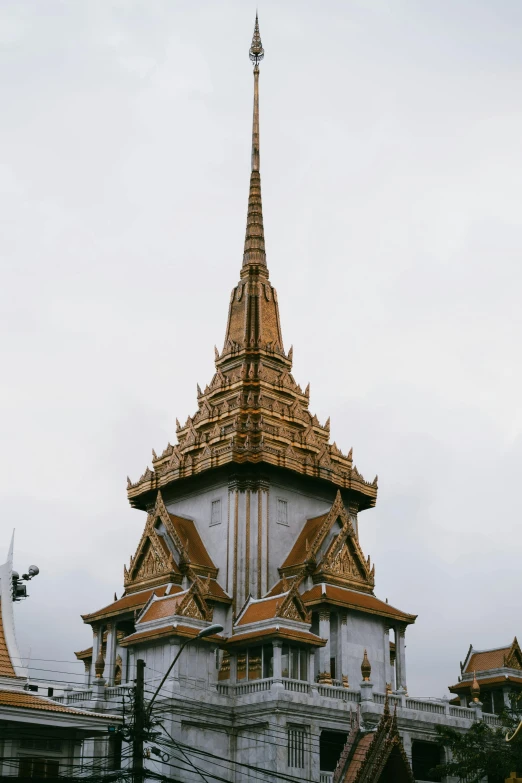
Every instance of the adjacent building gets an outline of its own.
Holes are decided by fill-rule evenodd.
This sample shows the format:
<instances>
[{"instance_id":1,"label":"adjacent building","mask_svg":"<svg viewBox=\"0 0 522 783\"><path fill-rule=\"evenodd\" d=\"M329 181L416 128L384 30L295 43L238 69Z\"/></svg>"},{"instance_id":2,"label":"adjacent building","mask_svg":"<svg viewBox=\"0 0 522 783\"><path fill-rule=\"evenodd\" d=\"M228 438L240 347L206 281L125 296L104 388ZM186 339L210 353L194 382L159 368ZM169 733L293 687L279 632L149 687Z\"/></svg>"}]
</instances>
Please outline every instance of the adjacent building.
<instances>
[{"instance_id":1,"label":"adjacent building","mask_svg":"<svg viewBox=\"0 0 522 783\"><path fill-rule=\"evenodd\" d=\"M6 562L0 566L0 780L19 779L70 779L89 776L113 765L119 767L121 761L114 757L108 734L108 725L121 722L119 716L98 714L91 709L78 709L58 703L50 697L36 694L18 648L15 631L13 605L13 587L16 583L16 574L13 578L13 541ZM96 751L88 756L85 751L88 746L87 740Z\"/></svg>"}]
</instances>

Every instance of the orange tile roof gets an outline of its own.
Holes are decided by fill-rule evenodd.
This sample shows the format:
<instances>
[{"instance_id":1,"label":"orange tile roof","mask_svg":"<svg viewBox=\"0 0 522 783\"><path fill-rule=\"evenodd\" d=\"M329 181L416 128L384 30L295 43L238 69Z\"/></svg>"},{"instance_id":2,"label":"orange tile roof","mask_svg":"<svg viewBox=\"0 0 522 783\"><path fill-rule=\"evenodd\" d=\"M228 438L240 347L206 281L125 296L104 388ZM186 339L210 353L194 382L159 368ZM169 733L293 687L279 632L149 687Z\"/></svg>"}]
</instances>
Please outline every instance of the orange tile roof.
<instances>
[{"instance_id":1,"label":"orange tile roof","mask_svg":"<svg viewBox=\"0 0 522 783\"><path fill-rule=\"evenodd\" d=\"M135 633L122 640L121 646L129 646L136 643L144 641L151 641L171 636L194 637L199 633L200 629L189 626L178 625L177 627L169 626ZM225 641L224 637L216 634L211 636L202 638L202 641L215 643Z\"/></svg>"},{"instance_id":2,"label":"orange tile roof","mask_svg":"<svg viewBox=\"0 0 522 783\"><path fill-rule=\"evenodd\" d=\"M220 599L224 599L228 602L232 602L232 599L225 591L219 583L215 580L211 579L208 585L209 590L208 595L215 598ZM207 595L205 592L204 595Z\"/></svg>"},{"instance_id":3,"label":"orange tile roof","mask_svg":"<svg viewBox=\"0 0 522 783\"><path fill-rule=\"evenodd\" d=\"M370 594L365 594L328 584L325 585L326 595L323 595L323 589L321 583L313 587L301 596L304 602L307 606L318 603L325 602L333 603L348 608L369 613L383 616L392 617L406 623L412 623L416 620L416 615L408 614L378 599L374 596Z\"/></svg>"},{"instance_id":4,"label":"orange tile roof","mask_svg":"<svg viewBox=\"0 0 522 783\"><path fill-rule=\"evenodd\" d=\"M293 582L296 578L295 576L290 576L285 579L282 579L277 582L266 595L266 597L279 595L288 591L288 588L292 586Z\"/></svg>"},{"instance_id":5,"label":"orange tile roof","mask_svg":"<svg viewBox=\"0 0 522 783\"><path fill-rule=\"evenodd\" d=\"M307 548L306 544L311 545L315 538L322 524L328 515L328 513L320 516L308 519L281 568L286 568L304 563L308 556Z\"/></svg>"},{"instance_id":6,"label":"orange tile roof","mask_svg":"<svg viewBox=\"0 0 522 783\"><path fill-rule=\"evenodd\" d=\"M490 669L501 668L505 666L504 657L508 655L511 649L511 646L490 650L475 652L472 654L465 670L466 672L481 671Z\"/></svg>"},{"instance_id":7,"label":"orange tile roof","mask_svg":"<svg viewBox=\"0 0 522 783\"><path fill-rule=\"evenodd\" d=\"M48 698L36 695L32 693L22 690L8 690L0 689L0 705L2 706L56 712L81 715L102 718L112 722L121 720L121 717L113 715L103 715L84 710L78 710L58 703Z\"/></svg>"},{"instance_id":8,"label":"orange tile roof","mask_svg":"<svg viewBox=\"0 0 522 783\"><path fill-rule=\"evenodd\" d=\"M227 645L238 645L246 641L250 642L254 639L263 639L275 637L278 638L284 638L292 641L309 643L318 646L325 646L326 640L321 638L310 632L295 630L290 628L282 627L277 628L275 627L240 634L229 637L227 641Z\"/></svg>"},{"instance_id":9,"label":"orange tile roof","mask_svg":"<svg viewBox=\"0 0 522 783\"><path fill-rule=\"evenodd\" d=\"M188 554L190 562L194 564L214 569L216 568L207 551L200 537L196 527L193 521L168 513L176 532L185 546L188 540Z\"/></svg>"},{"instance_id":10,"label":"orange tile roof","mask_svg":"<svg viewBox=\"0 0 522 783\"><path fill-rule=\"evenodd\" d=\"M275 618L277 610L284 601L286 593L268 599L264 599L250 604L236 625L240 626L255 622L259 622L263 620Z\"/></svg>"},{"instance_id":11,"label":"orange tile roof","mask_svg":"<svg viewBox=\"0 0 522 783\"><path fill-rule=\"evenodd\" d=\"M140 617L140 622L145 622L162 618L170 617L174 615L178 606L188 593L185 590L183 593L177 594L152 602L142 617Z\"/></svg>"},{"instance_id":12,"label":"orange tile roof","mask_svg":"<svg viewBox=\"0 0 522 783\"><path fill-rule=\"evenodd\" d=\"M100 618L143 607L154 593L159 596L164 595L168 585L165 585L155 588L126 595L114 602L94 612L87 614L81 616L84 622L88 623ZM181 590L180 587L173 585L171 589L176 589Z\"/></svg>"},{"instance_id":13,"label":"orange tile roof","mask_svg":"<svg viewBox=\"0 0 522 783\"><path fill-rule=\"evenodd\" d=\"M2 603L0 598L0 676L9 677L15 677L16 675L8 650L3 628L2 617Z\"/></svg>"},{"instance_id":14,"label":"orange tile roof","mask_svg":"<svg viewBox=\"0 0 522 783\"><path fill-rule=\"evenodd\" d=\"M480 686L489 685L500 685L508 683L513 683L518 685L522 685L522 676L520 677L508 675L501 675L493 677L489 677L481 678L477 672L477 680ZM472 680L465 680L449 687L449 690L452 692L471 689Z\"/></svg>"},{"instance_id":15,"label":"orange tile roof","mask_svg":"<svg viewBox=\"0 0 522 783\"><path fill-rule=\"evenodd\" d=\"M343 783L354 783L364 763L366 756L375 736L374 732L363 734L358 740L354 751L343 779Z\"/></svg>"}]
</instances>

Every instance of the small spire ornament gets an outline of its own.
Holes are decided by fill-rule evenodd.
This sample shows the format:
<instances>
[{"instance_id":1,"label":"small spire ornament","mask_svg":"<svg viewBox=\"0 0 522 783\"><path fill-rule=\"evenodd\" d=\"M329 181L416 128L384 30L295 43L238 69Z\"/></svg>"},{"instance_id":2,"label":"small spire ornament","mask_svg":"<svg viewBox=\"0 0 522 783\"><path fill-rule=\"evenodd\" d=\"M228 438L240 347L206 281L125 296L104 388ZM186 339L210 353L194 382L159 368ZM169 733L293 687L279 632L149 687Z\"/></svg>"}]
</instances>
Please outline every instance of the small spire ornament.
<instances>
[{"instance_id":1,"label":"small spire ornament","mask_svg":"<svg viewBox=\"0 0 522 783\"><path fill-rule=\"evenodd\" d=\"M264 58L264 49L263 49L260 35L257 10L256 15L255 24L251 47L250 46L249 55L250 59L254 64L257 67L262 59Z\"/></svg>"},{"instance_id":2,"label":"small spire ornament","mask_svg":"<svg viewBox=\"0 0 522 783\"><path fill-rule=\"evenodd\" d=\"M361 671L364 682L369 682L371 673L371 665L367 655L367 651L368 650L364 649L364 653L363 660L361 666Z\"/></svg>"},{"instance_id":3,"label":"small spire ornament","mask_svg":"<svg viewBox=\"0 0 522 783\"><path fill-rule=\"evenodd\" d=\"M480 686L476 677L476 673L474 670L473 683L472 681L471 691L472 701L475 703L479 703L480 691Z\"/></svg>"},{"instance_id":4,"label":"small spire ornament","mask_svg":"<svg viewBox=\"0 0 522 783\"><path fill-rule=\"evenodd\" d=\"M102 679L105 666L105 661L101 645L95 663L95 677L98 679Z\"/></svg>"}]
</instances>

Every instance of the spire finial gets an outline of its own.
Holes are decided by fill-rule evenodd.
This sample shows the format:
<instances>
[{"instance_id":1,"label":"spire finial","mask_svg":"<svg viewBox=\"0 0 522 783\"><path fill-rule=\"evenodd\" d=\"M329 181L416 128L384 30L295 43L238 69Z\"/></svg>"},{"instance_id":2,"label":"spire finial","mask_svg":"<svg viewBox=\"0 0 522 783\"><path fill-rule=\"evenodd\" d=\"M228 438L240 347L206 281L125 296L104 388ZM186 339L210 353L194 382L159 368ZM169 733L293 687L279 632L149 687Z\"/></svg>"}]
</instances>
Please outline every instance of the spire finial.
<instances>
[{"instance_id":1,"label":"spire finial","mask_svg":"<svg viewBox=\"0 0 522 783\"><path fill-rule=\"evenodd\" d=\"M254 63L255 67L259 66L259 62L264 58L264 51L262 45L259 29L258 16L257 9L256 14L255 24L251 47L249 53L250 60Z\"/></svg>"},{"instance_id":2,"label":"spire finial","mask_svg":"<svg viewBox=\"0 0 522 783\"><path fill-rule=\"evenodd\" d=\"M244 250L243 267L252 264L266 266L261 195L260 166L259 117L259 63L265 57L259 30L257 11L252 43L249 52L249 56L254 65L254 97L252 137L251 172L247 219L247 226Z\"/></svg>"},{"instance_id":3,"label":"spire finial","mask_svg":"<svg viewBox=\"0 0 522 783\"><path fill-rule=\"evenodd\" d=\"M474 670L473 675L473 680L471 688L471 693L472 699L474 703L478 703L480 695L480 686L477 680L476 676L476 672Z\"/></svg>"}]
</instances>

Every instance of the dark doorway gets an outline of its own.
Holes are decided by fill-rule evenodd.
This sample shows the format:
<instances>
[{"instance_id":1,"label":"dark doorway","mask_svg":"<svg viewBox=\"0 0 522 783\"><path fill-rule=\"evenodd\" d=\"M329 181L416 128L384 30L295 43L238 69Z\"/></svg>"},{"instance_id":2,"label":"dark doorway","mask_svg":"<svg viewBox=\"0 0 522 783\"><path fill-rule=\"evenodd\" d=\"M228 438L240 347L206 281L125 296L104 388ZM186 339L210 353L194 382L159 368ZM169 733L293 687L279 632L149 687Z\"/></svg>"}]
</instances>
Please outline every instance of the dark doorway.
<instances>
[{"instance_id":1,"label":"dark doorway","mask_svg":"<svg viewBox=\"0 0 522 783\"><path fill-rule=\"evenodd\" d=\"M442 754L442 747L436 743L414 740L412 744L412 763L413 773L415 778L423 781L442 781L441 774L433 771L441 762Z\"/></svg>"},{"instance_id":2,"label":"dark doorway","mask_svg":"<svg viewBox=\"0 0 522 783\"><path fill-rule=\"evenodd\" d=\"M320 737L320 770L326 772L334 771L336 767L343 749L345 745L347 737L347 733L334 731L322 730Z\"/></svg>"}]
</instances>

